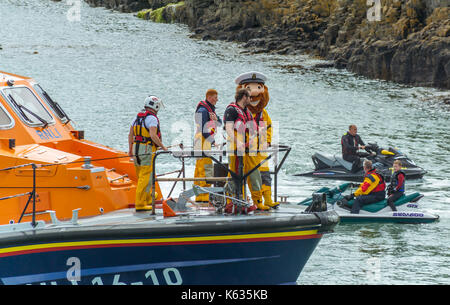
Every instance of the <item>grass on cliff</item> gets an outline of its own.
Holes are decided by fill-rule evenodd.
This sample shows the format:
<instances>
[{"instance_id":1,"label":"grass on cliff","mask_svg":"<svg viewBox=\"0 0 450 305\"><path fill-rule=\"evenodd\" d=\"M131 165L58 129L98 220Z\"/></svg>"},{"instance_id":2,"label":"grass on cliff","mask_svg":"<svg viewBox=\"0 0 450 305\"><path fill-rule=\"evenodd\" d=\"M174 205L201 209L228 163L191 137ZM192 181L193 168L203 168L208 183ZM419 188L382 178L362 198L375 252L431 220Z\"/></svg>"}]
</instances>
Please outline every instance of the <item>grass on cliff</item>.
<instances>
[{"instance_id":1,"label":"grass on cliff","mask_svg":"<svg viewBox=\"0 0 450 305\"><path fill-rule=\"evenodd\" d=\"M153 22L162 23L169 23L175 21L173 20L166 20L163 15L173 17L176 10L180 7L185 5L185 1L179 1L181 2L174 3L170 3L167 5L163 7L154 10L152 9L146 9L142 10L137 13L137 17L139 18L148 20L149 19L153 21ZM169 8L173 12L168 12Z\"/></svg>"}]
</instances>

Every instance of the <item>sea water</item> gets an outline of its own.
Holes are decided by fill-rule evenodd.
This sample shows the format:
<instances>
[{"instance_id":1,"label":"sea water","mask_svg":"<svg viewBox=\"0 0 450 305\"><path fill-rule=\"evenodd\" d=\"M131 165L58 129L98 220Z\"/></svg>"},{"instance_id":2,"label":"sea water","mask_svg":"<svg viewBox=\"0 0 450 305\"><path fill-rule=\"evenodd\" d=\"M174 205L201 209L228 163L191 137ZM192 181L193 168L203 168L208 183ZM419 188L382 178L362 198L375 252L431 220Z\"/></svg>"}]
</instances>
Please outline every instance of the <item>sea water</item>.
<instances>
[{"instance_id":1,"label":"sea water","mask_svg":"<svg viewBox=\"0 0 450 305\"><path fill-rule=\"evenodd\" d=\"M124 14L100 8L92 8L80 1L20 0L1 0L0 5L0 70L34 78L66 111L76 128L84 131L87 139L126 151L129 127L137 112L142 108L145 97L150 94L161 97L166 107L159 113L164 144L192 144L194 109L209 87L219 91L217 111L221 116L227 105L233 100L236 87L234 80L242 72L259 71L266 75L270 94L269 110L279 143L291 146L292 150L279 175L279 195L287 195L290 202L300 202L321 186L336 186L339 182L292 176L313 169L311 156L315 151L340 154L340 139L350 124L357 124L359 133L365 142L376 142L383 147L395 146L429 172L422 180L406 182L407 192L420 192L426 196L419 203L422 209L440 215L440 222L417 225L387 224L338 225L334 233L325 235L298 279L299 284L450 284L450 106L442 102L442 97L450 92L430 88L412 87L384 81L370 80L342 70L315 68L319 60L304 56L250 55L236 43L191 39L186 25L155 23L138 19L132 14ZM177 159L166 158L159 163L158 171L163 172L178 169L180 165ZM187 160L187 171L192 174L195 163Z\"/></svg>"}]
</instances>

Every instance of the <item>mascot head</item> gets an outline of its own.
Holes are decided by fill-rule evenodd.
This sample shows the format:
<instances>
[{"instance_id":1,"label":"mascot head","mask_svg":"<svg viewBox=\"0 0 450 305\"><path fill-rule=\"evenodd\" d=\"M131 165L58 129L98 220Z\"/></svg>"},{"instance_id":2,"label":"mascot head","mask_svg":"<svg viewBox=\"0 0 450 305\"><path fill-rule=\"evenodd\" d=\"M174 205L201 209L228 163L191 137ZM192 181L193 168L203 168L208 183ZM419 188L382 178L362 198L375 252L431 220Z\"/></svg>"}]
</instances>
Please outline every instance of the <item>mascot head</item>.
<instances>
[{"instance_id":1,"label":"mascot head","mask_svg":"<svg viewBox=\"0 0 450 305\"><path fill-rule=\"evenodd\" d=\"M265 84L266 79L267 79L265 75L259 72L248 72L240 75L234 80L237 85L236 90L247 88L250 92L251 97L252 101L248 108L252 113L260 113L267 105L269 101L269 95L267 86Z\"/></svg>"}]
</instances>

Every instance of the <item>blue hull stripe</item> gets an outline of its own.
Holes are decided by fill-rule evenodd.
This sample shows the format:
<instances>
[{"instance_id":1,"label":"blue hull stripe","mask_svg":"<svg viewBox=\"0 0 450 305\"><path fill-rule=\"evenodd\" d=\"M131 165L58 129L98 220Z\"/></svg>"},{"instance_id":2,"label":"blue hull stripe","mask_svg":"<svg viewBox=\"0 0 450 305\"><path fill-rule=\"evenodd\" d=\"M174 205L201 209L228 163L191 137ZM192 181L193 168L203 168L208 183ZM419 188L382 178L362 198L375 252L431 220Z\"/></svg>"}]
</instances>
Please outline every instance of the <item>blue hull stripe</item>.
<instances>
[{"instance_id":1,"label":"blue hull stripe","mask_svg":"<svg viewBox=\"0 0 450 305\"><path fill-rule=\"evenodd\" d=\"M83 269L81 270L82 276L86 276L125 272L138 271L149 269L160 269L172 267L184 267L199 266L219 264L238 262L259 260L276 258L280 255L274 256L258 257L227 259L203 260L169 262L146 264L110 267L101 268ZM17 285L35 282L43 282L61 279L65 279L67 276L67 271L58 272L35 274L20 276L0 278L5 285Z\"/></svg>"}]
</instances>

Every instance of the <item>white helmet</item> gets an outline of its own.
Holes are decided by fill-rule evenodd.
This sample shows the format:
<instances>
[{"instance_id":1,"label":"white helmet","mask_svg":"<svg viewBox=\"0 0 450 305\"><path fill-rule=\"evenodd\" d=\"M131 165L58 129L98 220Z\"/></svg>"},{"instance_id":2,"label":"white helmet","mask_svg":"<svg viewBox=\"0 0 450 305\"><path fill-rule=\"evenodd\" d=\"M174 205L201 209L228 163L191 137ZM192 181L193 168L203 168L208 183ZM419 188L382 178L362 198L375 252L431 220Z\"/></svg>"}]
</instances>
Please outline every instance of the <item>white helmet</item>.
<instances>
[{"instance_id":1,"label":"white helmet","mask_svg":"<svg viewBox=\"0 0 450 305\"><path fill-rule=\"evenodd\" d=\"M161 99L155 96L151 95L150 95L145 99L144 103L144 107L147 107L152 109L156 111L158 111L162 108L164 108L164 105Z\"/></svg>"}]
</instances>

